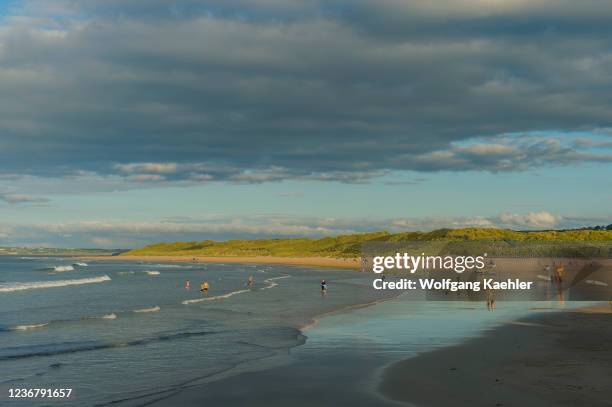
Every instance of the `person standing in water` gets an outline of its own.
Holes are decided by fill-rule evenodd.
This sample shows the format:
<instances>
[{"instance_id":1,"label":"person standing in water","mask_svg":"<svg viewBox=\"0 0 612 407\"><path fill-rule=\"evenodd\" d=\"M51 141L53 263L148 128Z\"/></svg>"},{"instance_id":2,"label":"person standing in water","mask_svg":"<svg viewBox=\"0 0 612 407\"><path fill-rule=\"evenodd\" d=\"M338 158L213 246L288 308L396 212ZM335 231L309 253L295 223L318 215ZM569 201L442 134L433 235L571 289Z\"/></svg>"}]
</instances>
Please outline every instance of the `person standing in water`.
<instances>
[{"instance_id":1,"label":"person standing in water","mask_svg":"<svg viewBox=\"0 0 612 407\"><path fill-rule=\"evenodd\" d=\"M327 287L327 283L325 279L322 279L321 282L321 294L324 295L326 294Z\"/></svg>"},{"instance_id":2,"label":"person standing in water","mask_svg":"<svg viewBox=\"0 0 612 407\"><path fill-rule=\"evenodd\" d=\"M202 283L200 287L200 292L208 293L209 285L207 281L206 281Z\"/></svg>"},{"instance_id":3,"label":"person standing in water","mask_svg":"<svg viewBox=\"0 0 612 407\"><path fill-rule=\"evenodd\" d=\"M252 287L254 280L252 275L251 274L248 278L247 286L250 288Z\"/></svg>"},{"instance_id":4,"label":"person standing in water","mask_svg":"<svg viewBox=\"0 0 612 407\"><path fill-rule=\"evenodd\" d=\"M185 286L185 289L189 290L190 288L190 282L191 281L187 280L185 282L184 288Z\"/></svg>"}]
</instances>

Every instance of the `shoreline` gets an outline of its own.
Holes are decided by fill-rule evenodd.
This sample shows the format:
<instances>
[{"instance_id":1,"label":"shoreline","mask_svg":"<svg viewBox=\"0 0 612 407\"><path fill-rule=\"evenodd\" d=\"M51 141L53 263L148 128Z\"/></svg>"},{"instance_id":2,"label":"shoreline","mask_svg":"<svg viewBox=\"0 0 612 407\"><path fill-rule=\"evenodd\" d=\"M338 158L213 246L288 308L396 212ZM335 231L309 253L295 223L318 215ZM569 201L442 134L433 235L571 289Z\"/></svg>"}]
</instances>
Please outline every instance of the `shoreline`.
<instances>
[{"instance_id":1,"label":"shoreline","mask_svg":"<svg viewBox=\"0 0 612 407\"><path fill-rule=\"evenodd\" d=\"M320 321L320 319L330 315L341 313L348 312L355 310L377 305L385 302L393 300L400 296L401 294L395 295L390 297L359 304L349 305L339 308L335 310L324 312L316 315L312 317L310 322L304 325L298 326L297 329L304 335L309 330L316 326Z\"/></svg>"},{"instance_id":2,"label":"shoreline","mask_svg":"<svg viewBox=\"0 0 612 407\"><path fill-rule=\"evenodd\" d=\"M312 266L330 268L338 268L358 270L362 267L358 258L339 258L317 257L289 257L267 256L196 256L150 256L78 256L77 258L85 260L108 261L146 261L198 263L229 263L252 264L275 264L295 266Z\"/></svg>"},{"instance_id":3,"label":"shoreline","mask_svg":"<svg viewBox=\"0 0 612 407\"><path fill-rule=\"evenodd\" d=\"M605 305L583 309L541 314L510 322L489 332L482 336L452 347L442 348L391 364L384 369L379 389L382 395L390 400L411 403L422 406L452 405L457 406L520 406L524 405L555 406L564 405L605 406L609 405L611 393L608 386L612 379L612 307Z\"/></svg>"}]
</instances>

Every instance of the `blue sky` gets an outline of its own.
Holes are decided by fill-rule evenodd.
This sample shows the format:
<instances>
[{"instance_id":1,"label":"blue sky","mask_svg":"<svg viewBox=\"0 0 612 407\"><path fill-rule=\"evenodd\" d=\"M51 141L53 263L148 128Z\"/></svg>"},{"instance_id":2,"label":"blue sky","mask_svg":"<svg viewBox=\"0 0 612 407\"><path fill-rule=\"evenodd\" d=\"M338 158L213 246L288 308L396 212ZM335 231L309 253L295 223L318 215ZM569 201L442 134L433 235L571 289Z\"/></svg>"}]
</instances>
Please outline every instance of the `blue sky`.
<instances>
[{"instance_id":1,"label":"blue sky","mask_svg":"<svg viewBox=\"0 0 612 407\"><path fill-rule=\"evenodd\" d=\"M523 229L564 228L611 223L612 88L611 6L599 1L518 1L349 1L192 0L180 2L129 0L25 0L10 6L0 1L0 6L0 133L0 245L128 247L161 240L287 236L318 236L374 230L428 230L440 227L484 226Z\"/></svg>"}]
</instances>

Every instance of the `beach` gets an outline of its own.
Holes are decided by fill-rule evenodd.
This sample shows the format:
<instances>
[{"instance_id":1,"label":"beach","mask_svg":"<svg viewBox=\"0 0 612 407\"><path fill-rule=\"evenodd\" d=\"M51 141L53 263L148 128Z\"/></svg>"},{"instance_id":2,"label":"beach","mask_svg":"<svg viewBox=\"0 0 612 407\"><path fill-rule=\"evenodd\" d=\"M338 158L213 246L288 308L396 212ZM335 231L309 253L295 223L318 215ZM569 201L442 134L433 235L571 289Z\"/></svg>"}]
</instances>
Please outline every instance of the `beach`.
<instances>
[{"instance_id":1,"label":"beach","mask_svg":"<svg viewBox=\"0 0 612 407\"><path fill-rule=\"evenodd\" d=\"M176 261L158 257L136 258L117 256L75 262L73 257L0 257L3 281L0 285L0 364L7 375L0 380L0 394L14 387L50 387L69 382L75 392L65 405L171 406L180 405L266 406L333 406L356 405L384 407L403 405L443 406L448 405L606 405L610 375L610 307L588 308L593 302L560 301L499 301L495 311L488 311L484 300L430 301L417 292L378 291L371 288L372 274L330 268L277 264L206 263L183 257ZM195 287L204 280L211 284L209 293L200 293ZM320 279L328 280L328 292L320 292ZM246 282L253 276L255 284L248 289ZM92 365L96 366L95 378L90 375Z\"/></svg>"},{"instance_id":2,"label":"beach","mask_svg":"<svg viewBox=\"0 0 612 407\"><path fill-rule=\"evenodd\" d=\"M610 314L602 314L603 308L575 312L570 309L581 305L536 302L525 308L526 303L505 302L495 311L489 313L481 303L445 302L416 302L406 298L397 298L365 308L342 310L322 317L316 325L302 331L307 338L303 344L290 350L288 359L280 366L249 371L210 383L185 388L169 397L153 402L154 406L213 404L227 406L257 406L291 405L302 406L438 406L458 405L481 406L600 406L607 405L610 362L608 345ZM575 365L580 367L576 372L582 378L571 381ZM593 338L580 346L579 340L584 335ZM550 326L556 329L542 331L536 329ZM520 354L514 349L517 345L524 349ZM518 358L517 364L506 364L514 358ZM587 398L580 392L593 392Z\"/></svg>"},{"instance_id":3,"label":"beach","mask_svg":"<svg viewBox=\"0 0 612 407\"><path fill-rule=\"evenodd\" d=\"M252 264L271 264L284 265L307 266L333 268L356 269L360 269L361 265L358 258L307 257L291 257L269 256L218 256L214 257L194 256L134 256L123 255L119 256L85 256L80 258L86 260L115 261L165 262L186 263L217 263Z\"/></svg>"},{"instance_id":4,"label":"beach","mask_svg":"<svg viewBox=\"0 0 612 407\"><path fill-rule=\"evenodd\" d=\"M393 364L385 370L380 389L385 396L393 400L411 403L422 406L532 406L609 406L611 402L610 384L612 380L612 307L606 305L599 307L567 312L541 314L535 317L507 323L485 335L471 340L461 345L441 349Z\"/></svg>"}]
</instances>

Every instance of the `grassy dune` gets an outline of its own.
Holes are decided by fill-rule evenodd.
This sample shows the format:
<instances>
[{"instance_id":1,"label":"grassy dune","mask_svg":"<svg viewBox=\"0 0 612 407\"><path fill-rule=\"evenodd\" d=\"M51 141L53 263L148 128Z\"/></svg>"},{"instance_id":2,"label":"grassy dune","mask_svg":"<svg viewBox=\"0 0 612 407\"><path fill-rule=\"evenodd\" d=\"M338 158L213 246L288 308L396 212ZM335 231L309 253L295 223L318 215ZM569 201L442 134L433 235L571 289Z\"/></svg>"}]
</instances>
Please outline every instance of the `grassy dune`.
<instances>
[{"instance_id":1,"label":"grassy dune","mask_svg":"<svg viewBox=\"0 0 612 407\"><path fill-rule=\"evenodd\" d=\"M409 242L418 241L429 242L433 241L450 242L478 241L523 242L527 243L546 242L599 242L607 244L612 243L612 231L600 230L538 231L525 232L502 229L467 228L463 229L442 229L429 232L412 232L393 234L386 232L380 232L337 236L314 239L309 238L245 240L211 241L159 243L126 252L122 256L216 256L265 256L288 257L323 257L350 258L360 256L363 242Z\"/></svg>"}]
</instances>

